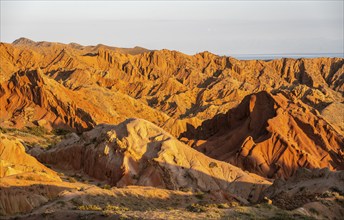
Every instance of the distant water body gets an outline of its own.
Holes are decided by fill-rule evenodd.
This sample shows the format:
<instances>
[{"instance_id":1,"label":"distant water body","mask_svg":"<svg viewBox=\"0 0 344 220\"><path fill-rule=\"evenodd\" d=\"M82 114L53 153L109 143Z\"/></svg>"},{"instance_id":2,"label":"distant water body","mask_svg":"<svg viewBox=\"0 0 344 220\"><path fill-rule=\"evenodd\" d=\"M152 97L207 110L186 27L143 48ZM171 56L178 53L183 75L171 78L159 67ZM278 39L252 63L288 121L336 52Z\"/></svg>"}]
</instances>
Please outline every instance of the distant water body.
<instances>
[{"instance_id":1,"label":"distant water body","mask_svg":"<svg viewBox=\"0 0 344 220\"><path fill-rule=\"evenodd\" d=\"M342 53L319 53L317 54L252 54L242 55L244 54L236 55L228 55L230 56L240 60L269 60L285 58L292 58L296 59L303 58L309 58L328 57L335 57L344 58L344 54Z\"/></svg>"}]
</instances>

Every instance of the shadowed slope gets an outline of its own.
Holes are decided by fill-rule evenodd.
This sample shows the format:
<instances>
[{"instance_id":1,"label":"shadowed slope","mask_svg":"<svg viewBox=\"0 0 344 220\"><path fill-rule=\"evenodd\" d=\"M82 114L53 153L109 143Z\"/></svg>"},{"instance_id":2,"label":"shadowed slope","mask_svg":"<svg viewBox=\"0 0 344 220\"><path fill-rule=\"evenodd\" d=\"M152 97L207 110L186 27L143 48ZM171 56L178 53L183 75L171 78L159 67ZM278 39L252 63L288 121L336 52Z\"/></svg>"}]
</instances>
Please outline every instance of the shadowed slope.
<instances>
[{"instance_id":1,"label":"shadowed slope","mask_svg":"<svg viewBox=\"0 0 344 220\"><path fill-rule=\"evenodd\" d=\"M268 177L289 177L300 167L314 168L327 167L331 169L344 169L343 153L344 141L344 137L316 112L290 94L279 93L275 95L265 92L260 92L246 97L238 107L231 110L228 113L219 115L210 120L203 122L202 126L191 130L181 135L193 140L193 147L213 158L225 161L249 171Z\"/></svg>"},{"instance_id":2,"label":"shadowed slope","mask_svg":"<svg viewBox=\"0 0 344 220\"><path fill-rule=\"evenodd\" d=\"M337 112L341 109L335 104L343 102L343 82L344 60L340 58L290 59L283 59L268 61L255 60L247 61L240 61L229 57L219 56L206 52L200 53L193 56L189 56L176 51L162 50L131 54L102 45L92 46L83 46L75 44L66 44L43 42L33 42L23 39L15 44L0 44L1 56L1 82L7 82L14 73L24 69L41 69L42 73L70 90L79 91L78 95L83 93L95 95L95 93L116 93L138 100L137 105L141 105L144 110L149 107L168 115L160 116L159 120L148 111L144 114L134 116L149 120L161 126L175 136L179 136L186 128L188 123L196 127L203 121L225 112L239 104L244 97L254 92L271 89L292 91L308 105L320 111L332 103ZM129 106L125 109L134 113L125 115L126 111L118 111L119 120L111 121L106 117L110 114L105 114L104 118L84 108L97 123L118 123L128 117L133 117L135 113L140 113L141 109L134 106ZM104 111L109 108L100 104L96 106Z\"/></svg>"},{"instance_id":3,"label":"shadowed slope","mask_svg":"<svg viewBox=\"0 0 344 220\"><path fill-rule=\"evenodd\" d=\"M40 121L45 121L44 126L50 129L53 127L56 128L73 129L79 132L85 130L87 130L99 123L115 123L135 115L148 119L160 125L169 118L168 116L155 110L132 98L119 92L113 91L109 91L100 87L88 87L77 90L71 90L45 75L39 70L35 70L19 71L12 76L8 82L4 82L0 84L0 103L2 107L0 110L2 122L7 126L11 126L20 128L33 123L37 124Z\"/></svg>"}]
</instances>

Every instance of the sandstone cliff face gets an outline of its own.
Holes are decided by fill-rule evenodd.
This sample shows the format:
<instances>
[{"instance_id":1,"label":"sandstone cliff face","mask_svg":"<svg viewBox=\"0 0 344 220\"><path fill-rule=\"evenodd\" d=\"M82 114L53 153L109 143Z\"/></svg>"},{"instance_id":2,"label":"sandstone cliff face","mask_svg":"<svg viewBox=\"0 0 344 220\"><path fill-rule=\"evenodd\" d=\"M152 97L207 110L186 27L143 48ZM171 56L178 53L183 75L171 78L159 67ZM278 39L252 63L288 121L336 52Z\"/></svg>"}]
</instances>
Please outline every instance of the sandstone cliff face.
<instances>
[{"instance_id":1,"label":"sandstone cliff face","mask_svg":"<svg viewBox=\"0 0 344 220\"><path fill-rule=\"evenodd\" d=\"M205 191L210 191L223 190L240 198L244 201L257 201L261 191L267 187L270 183L264 179L256 175L244 172L240 169L229 164L212 159L182 143L163 130L149 122L141 119L129 119L124 122L116 126L110 125L98 125L93 130L86 132L80 137L75 136L65 142L62 142L52 149L38 155L39 160L48 163L58 166L65 169L71 169L82 170L87 174L101 180L106 180L113 185L120 186L136 185L157 187L177 190L188 189Z\"/></svg>"},{"instance_id":2,"label":"sandstone cliff face","mask_svg":"<svg viewBox=\"0 0 344 220\"><path fill-rule=\"evenodd\" d=\"M25 148L19 140L15 138L2 134L0 134L0 179L5 177L20 174L26 175L27 173L35 175L36 174L47 180L56 181L61 181L55 172L41 164L37 159L25 153Z\"/></svg>"},{"instance_id":3,"label":"sandstone cliff face","mask_svg":"<svg viewBox=\"0 0 344 220\"><path fill-rule=\"evenodd\" d=\"M13 73L29 68L34 70L41 69L42 74L51 78L67 89L74 91L69 97L76 103L90 102L82 110L88 113L96 123L118 123L128 117L138 117L146 119L162 126L177 137L184 132L190 122L197 122L191 125L197 126L199 121L209 119L220 113L224 113L239 104L246 95L263 90L279 90L296 91L298 97L308 105L321 111L330 104L343 102L343 84L344 60L339 58L293 59L282 59L270 61L253 60L249 61L240 61L230 57L217 56L208 52L201 53L193 56L186 55L179 52L166 50L154 51L142 50L138 48L131 50L120 50L102 45L93 46L84 46L73 44L64 44L44 42L33 42L23 38L14 44L0 44L2 82L8 83ZM73 127L87 128L94 124L90 119L82 122L74 123L64 121L60 122ZM100 92L114 97L101 96L101 102L88 97L93 96L97 97ZM123 104L107 105L120 98L125 99ZM89 111L91 105L106 112L102 114L93 109ZM175 125L171 125L166 121L176 121ZM85 96L85 100L77 100L81 96ZM8 91L7 98L14 92ZM140 115L143 110L149 109Z\"/></svg>"},{"instance_id":4,"label":"sandstone cliff face","mask_svg":"<svg viewBox=\"0 0 344 220\"><path fill-rule=\"evenodd\" d=\"M42 74L40 70L35 71L16 72L8 82L0 84L1 106L2 104L1 113L2 119L12 121L17 127L21 127L28 122L32 122L36 120L44 119L49 122L53 126L57 126L65 124L68 126L79 130L83 128L89 128L95 125L95 123L90 115L86 113L81 109L77 107L74 100L71 101L72 93L54 81L45 77Z\"/></svg>"},{"instance_id":5,"label":"sandstone cliff face","mask_svg":"<svg viewBox=\"0 0 344 220\"><path fill-rule=\"evenodd\" d=\"M324 194L324 190L336 190L343 194L343 171L334 171L344 169L344 127L343 123L344 59L334 58L259 60L242 61L205 52L191 56L175 51L164 50L152 51L142 48L117 48L104 45L84 46L75 43L67 44L44 42L36 42L23 38L11 44L0 43L0 125L7 127L44 126L50 129L61 128L76 131L80 136L73 133L65 140L48 150L36 149L29 151L42 162L52 164L56 167L82 173L119 187L132 185L156 187L175 190L209 192L213 195L231 195L242 203L255 202L263 195L272 199L274 204L283 208L292 209L314 203L317 196ZM91 187L82 192L77 188L73 191L52 171L27 154L21 142L5 135L0 135L0 188L0 214L5 215L30 211L56 197L64 190L68 189L66 200L70 195L83 194L86 200ZM337 203L327 210L335 218L342 209ZM55 205L51 204L37 210L36 214ZM271 187L267 178L278 178ZM306 187L311 190L303 192ZM127 119L134 117L143 119Z\"/></svg>"},{"instance_id":6,"label":"sandstone cliff face","mask_svg":"<svg viewBox=\"0 0 344 220\"><path fill-rule=\"evenodd\" d=\"M199 127L189 134L184 134L187 138L194 137L193 147L213 158L225 161L249 171L271 178L281 177L285 178L291 176L299 167L316 168L327 167L332 170L344 168L343 150L344 144L344 137L315 111L291 94L287 93L278 93L274 95L266 92L260 92L245 97L241 104L236 107L225 114L219 115L210 120L206 121Z\"/></svg>"},{"instance_id":7,"label":"sandstone cliff face","mask_svg":"<svg viewBox=\"0 0 344 220\"><path fill-rule=\"evenodd\" d=\"M0 111L3 124L19 128L23 127L27 125L37 124L38 121L43 120L47 121L45 126L50 129L55 128L73 129L79 132L90 129L100 122L118 123L127 117L136 114L141 117L145 117L158 124L161 124L169 117L164 114L156 111L150 108L128 96L116 91L107 91L102 88L87 88L76 91L70 90L65 87L54 80L44 75L40 69L36 70L32 70L20 71L16 73L6 82L0 83L0 102L2 107Z\"/></svg>"},{"instance_id":8,"label":"sandstone cliff face","mask_svg":"<svg viewBox=\"0 0 344 220\"><path fill-rule=\"evenodd\" d=\"M127 49L112 48L104 45L90 46L44 42L35 42L25 39L21 39L12 44L1 43L1 77L0 94L1 114L1 125L20 127L31 125L42 119L46 121L48 127L61 127L82 132L102 123L117 124L130 117L143 118L161 127L184 142L189 144L213 158L222 160L267 177L290 177L298 167L328 167L332 169L343 169L343 131L342 116L344 59L334 58L259 60L242 61L205 52L191 56L170 50L150 51L141 48Z\"/></svg>"}]
</instances>

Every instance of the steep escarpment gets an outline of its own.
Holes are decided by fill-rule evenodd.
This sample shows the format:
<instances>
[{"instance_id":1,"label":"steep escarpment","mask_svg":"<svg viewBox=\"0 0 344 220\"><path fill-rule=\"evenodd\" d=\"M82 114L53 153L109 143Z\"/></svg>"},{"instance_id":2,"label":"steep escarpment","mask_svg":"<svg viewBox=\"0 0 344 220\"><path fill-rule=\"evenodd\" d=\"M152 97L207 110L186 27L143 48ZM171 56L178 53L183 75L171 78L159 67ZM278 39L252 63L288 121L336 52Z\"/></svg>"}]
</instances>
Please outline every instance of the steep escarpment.
<instances>
[{"instance_id":1,"label":"steep escarpment","mask_svg":"<svg viewBox=\"0 0 344 220\"><path fill-rule=\"evenodd\" d=\"M127 117L131 117L135 115L148 119L160 125L169 117L164 114L156 111L142 103L128 96L116 91L106 91L106 89L89 87L79 89L77 91L69 89L47 76L43 74L41 69L32 69L34 70L18 71L8 81L0 84L0 101L2 108L0 109L2 125L20 128L27 126L37 125L41 120L47 122L42 125L49 129L54 128L72 129L79 132L90 129L98 123L117 123Z\"/></svg>"},{"instance_id":2,"label":"steep escarpment","mask_svg":"<svg viewBox=\"0 0 344 220\"><path fill-rule=\"evenodd\" d=\"M102 102L98 102L96 107L106 111L111 108L102 119L96 111L83 108L97 122L112 123L116 124L128 117L138 117L146 119L162 126L177 137L184 132L191 122L197 122L192 126L197 126L199 121L204 121L237 106L244 97L255 92L267 90L285 90L291 92L296 91L298 97L305 103L320 112L330 104L343 102L343 76L344 60L340 58L290 59L281 59L268 61L258 60L241 61L230 57L220 56L205 52L191 56L175 51L164 50L150 51L139 48L129 49L119 49L103 45L89 46L44 42L33 42L22 38L13 44L7 44L1 43L0 47L2 60L1 64L2 81L8 82L13 74L24 69L40 69L45 76L56 81L68 90L77 91L77 96L88 94L95 96L101 92L113 96L112 100L116 100L120 97L125 97L126 103L135 103L126 107L130 114L123 110L118 105L105 108ZM142 109L149 109L144 114L134 115ZM70 126L74 127L81 126L77 123ZM338 110L339 105L332 105ZM171 121L177 122L172 126ZM112 116L119 119L112 120ZM342 126L337 126L342 131ZM97 102L96 98L91 102Z\"/></svg>"},{"instance_id":3,"label":"steep escarpment","mask_svg":"<svg viewBox=\"0 0 344 220\"><path fill-rule=\"evenodd\" d=\"M269 182L262 178L256 175L247 173L238 168L226 163L209 158L199 152L180 142L158 127L145 120L137 119L129 119L124 122L116 126L110 125L99 125L92 130L84 133L81 137L74 136L73 138L61 143L49 150L38 155L39 160L66 169L82 170L87 174L101 180L105 180L113 185L120 186L136 185L147 186L151 186L176 190L188 189L205 191L211 191L224 190L246 201L256 201L259 197L261 190L268 186Z\"/></svg>"},{"instance_id":4,"label":"steep escarpment","mask_svg":"<svg viewBox=\"0 0 344 220\"><path fill-rule=\"evenodd\" d=\"M267 92L261 92L245 97L241 104L237 107L224 114L218 115L212 119L203 122L201 126L196 129L190 129L190 133L187 132L182 135L189 139L195 138L191 142L193 147L213 158L231 163L244 169L257 174L271 178L281 177L286 178L294 174L297 169L301 167L312 168L318 168L327 167L333 170L344 168L343 152L344 140L343 136L324 119L321 116L318 112L313 110L290 93L278 93L274 95Z\"/></svg>"},{"instance_id":5,"label":"steep escarpment","mask_svg":"<svg viewBox=\"0 0 344 220\"><path fill-rule=\"evenodd\" d=\"M43 119L50 123L46 126L65 126L79 130L92 127L95 123L91 116L81 109L77 107L76 102L69 97L73 97L73 92L66 89L62 86L54 81L46 77L38 70L27 70L29 71L18 72L14 74L8 82L4 82L0 85L1 111L2 120L12 122L14 126L21 127L27 124L27 122L33 122Z\"/></svg>"},{"instance_id":6,"label":"steep escarpment","mask_svg":"<svg viewBox=\"0 0 344 220\"><path fill-rule=\"evenodd\" d=\"M25 39L21 39L12 44L1 43L1 72L3 76L0 89L1 111L1 125L19 127L30 126L43 119L49 128L60 127L80 131L88 130L101 123L116 124L130 117L142 118L154 123L191 145L196 140L200 150L205 150L208 155L240 166L266 176L289 176L299 167L329 167L336 170L342 167L341 150L343 130L341 119L343 96L343 72L344 60L340 58L284 59L267 61L257 60L241 61L230 57L220 56L205 52L191 56L175 51L164 50L156 51L138 50L132 53L101 45L89 46L43 42L35 42ZM278 95L265 95L259 91L270 91ZM260 156L250 155L257 151ZM257 143L264 143L261 149ZM221 125L213 125L217 120ZM197 129L203 123L202 130Z\"/></svg>"},{"instance_id":7,"label":"steep escarpment","mask_svg":"<svg viewBox=\"0 0 344 220\"><path fill-rule=\"evenodd\" d=\"M182 218L224 218L228 215L234 218L264 213L262 218L279 217L285 213L290 218L309 216L334 219L343 213L343 208L344 130L343 118L344 88L344 58L334 58L255 60L239 60L206 52L190 56L177 51L163 50L149 50L142 48L117 48L99 44L95 46L85 46L74 43L35 42L22 37L11 44L0 43L0 131L7 135L0 134L0 215L12 215L20 213L31 213L18 216L24 219L54 218L58 219L91 217L124 218L165 218L170 215ZM233 206L264 201L269 204L233 208Z\"/></svg>"}]
</instances>

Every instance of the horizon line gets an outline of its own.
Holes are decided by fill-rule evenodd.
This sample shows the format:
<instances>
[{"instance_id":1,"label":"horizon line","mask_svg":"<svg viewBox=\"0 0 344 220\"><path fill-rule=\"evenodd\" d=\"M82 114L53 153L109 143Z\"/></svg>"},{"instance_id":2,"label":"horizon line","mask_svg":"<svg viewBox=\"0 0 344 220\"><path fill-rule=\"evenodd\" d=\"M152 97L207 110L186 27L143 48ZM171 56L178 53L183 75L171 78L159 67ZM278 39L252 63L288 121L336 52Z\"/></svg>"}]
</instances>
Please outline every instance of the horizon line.
<instances>
[{"instance_id":1,"label":"horizon line","mask_svg":"<svg viewBox=\"0 0 344 220\"><path fill-rule=\"evenodd\" d=\"M17 40L22 39L26 39L34 42L37 43L43 42L54 43L67 44L65 45L72 44L78 44L82 46L93 46L104 45L104 46L120 48L125 49L129 49L137 47L153 51L156 50L165 50L176 51L190 55L195 55L200 53L209 52L219 56L228 56L244 58L246 56L280 56L285 55L289 56L308 55L341 55L340 59L341 58L344 58L344 52L326 52L322 53L316 52L317 53L308 52L298 53L300 52L276 53L237 53L233 54L227 53L215 53L208 50L201 50L200 52L196 52L192 54L186 53L180 50L166 48L156 49L152 49L141 46L136 45L131 47L123 47L116 45L111 45L100 43L98 43L94 45L90 44L88 45L82 44L75 42L69 42L67 43L59 41L36 41L26 37L20 37L18 38L17 38L11 42L0 41L0 43L3 43L12 44Z\"/></svg>"}]
</instances>

